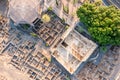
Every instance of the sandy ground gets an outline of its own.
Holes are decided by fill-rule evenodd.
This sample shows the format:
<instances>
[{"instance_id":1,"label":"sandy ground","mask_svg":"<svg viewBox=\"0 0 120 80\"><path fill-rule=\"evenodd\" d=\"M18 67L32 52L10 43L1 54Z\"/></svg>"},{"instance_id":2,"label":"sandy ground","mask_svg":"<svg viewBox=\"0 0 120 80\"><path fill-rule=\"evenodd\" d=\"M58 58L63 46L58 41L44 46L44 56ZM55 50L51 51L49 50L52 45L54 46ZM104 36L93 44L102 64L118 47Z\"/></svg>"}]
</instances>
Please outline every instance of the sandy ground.
<instances>
[{"instance_id":1,"label":"sandy ground","mask_svg":"<svg viewBox=\"0 0 120 80\"><path fill-rule=\"evenodd\" d=\"M10 59L9 56L5 55L1 56L0 54L0 80L30 80L27 76L27 75L22 72L18 70L13 66L10 64L9 63Z\"/></svg>"}]
</instances>

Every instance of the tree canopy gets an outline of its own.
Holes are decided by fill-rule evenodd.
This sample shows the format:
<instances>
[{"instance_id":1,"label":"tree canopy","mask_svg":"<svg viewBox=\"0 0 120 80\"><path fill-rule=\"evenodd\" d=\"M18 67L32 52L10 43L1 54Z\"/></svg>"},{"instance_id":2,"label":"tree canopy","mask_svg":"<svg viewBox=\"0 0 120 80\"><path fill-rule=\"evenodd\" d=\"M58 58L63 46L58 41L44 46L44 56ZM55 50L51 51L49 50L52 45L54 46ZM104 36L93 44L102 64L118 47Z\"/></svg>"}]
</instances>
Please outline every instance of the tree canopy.
<instances>
[{"instance_id":1,"label":"tree canopy","mask_svg":"<svg viewBox=\"0 0 120 80\"><path fill-rule=\"evenodd\" d=\"M86 25L84 26L87 26L88 32L90 33L94 40L95 40L101 45L107 45L111 44L112 45L120 45L120 10L116 8L113 6L104 6L99 2L95 2L97 3L86 3L81 6L77 11L77 15L81 22L82 22Z\"/></svg>"}]
</instances>

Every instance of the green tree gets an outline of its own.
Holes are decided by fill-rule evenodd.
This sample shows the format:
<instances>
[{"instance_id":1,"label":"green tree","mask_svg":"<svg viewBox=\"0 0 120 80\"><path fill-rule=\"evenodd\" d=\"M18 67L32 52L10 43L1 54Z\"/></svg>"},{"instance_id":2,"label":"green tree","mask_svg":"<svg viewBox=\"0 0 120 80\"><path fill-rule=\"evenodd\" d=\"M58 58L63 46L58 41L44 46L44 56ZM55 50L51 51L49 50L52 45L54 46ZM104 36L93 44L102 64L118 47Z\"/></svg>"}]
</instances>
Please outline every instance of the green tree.
<instances>
[{"instance_id":1,"label":"green tree","mask_svg":"<svg viewBox=\"0 0 120 80\"><path fill-rule=\"evenodd\" d=\"M120 45L120 10L116 8L113 6L106 7L108 6L104 6L99 2L95 2L97 3L86 3L81 6L77 11L77 15L81 22L82 22L86 25L84 26L87 26L88 32L90 33L94 40L95 40L101 45L110 45L108 44L115 45Z\"/></svg>"}]
</instances>

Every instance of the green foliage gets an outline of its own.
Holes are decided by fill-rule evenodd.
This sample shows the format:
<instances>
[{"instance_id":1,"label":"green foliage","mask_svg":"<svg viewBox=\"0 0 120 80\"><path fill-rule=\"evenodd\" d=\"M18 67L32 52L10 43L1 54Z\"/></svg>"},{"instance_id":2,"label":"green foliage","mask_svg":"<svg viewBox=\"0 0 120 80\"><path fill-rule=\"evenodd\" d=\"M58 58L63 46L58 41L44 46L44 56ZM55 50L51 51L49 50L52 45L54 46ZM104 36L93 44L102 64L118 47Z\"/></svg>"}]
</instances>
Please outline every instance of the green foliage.
<instances>
[{"instance_id":1,"label":"green foliage","mask_svg":"<svg viewBox=\"0 0 120 80\"><path fill-rule=\"evenodd\" d=\"M71 80L69 76L67 74L66 79L67 80Z\"/></svg>"},{"instance_id":2,"label":"green foliage","mask_svg":"<svg viewBox=\"0 0 120 80\"><path fill-rule=\"evenodd\" d=\"M28 30L30 27L30 25L28 24L23 24L21 25L23 29Z\"/></svg>"},{"instance_id":3,"label":"green foliage","mask_svg":"<svg viewBox=\"0 0 120 80\"><path fill-rule=\"evenodd\" d=\"M68 14L69 13L69 9L68 6L63 6L63 11L67 13Z\"/></svg>"},{"instance_id":4,"label":"green foliage","mask_svg":"<svg viewBox=\"0 0 120 80\"><path fill-rule=\"evenodd\" d=\"M49 47L49 44L46 43L45 46L48 47Z\"/></svg>"},{"instance_id":5,"label":"green foliage","mask_svg":"<svg viewBox=\"0 0 120 80\"><path fill-rule=\"evenodd\" d=\"M85 32L84 31L84 30L81 26L77 26L77 28L76 28L79 33Z\"/></svg>"},{"instance_id":6,"label":"green foliage","mask_svg":"<svg viewBox=\"0 0 120 80\"><path fill-rule=\"evenodd\" d=\"M66 31L69 27L67 24L65 27Z\"/></svg>"},{"instance_id":7,"label":"green foliage","mask_svg":"<svg viewBox=\"0 0 120 80\"><path fill-rule=\"evenodd\" d=\"M36 37L37 37L37 34L33 33L30 33L31 36Z\"/></svg>"},{"instance_id":8,"label":"green foliage","mask_svg":"<svg viewBox=\"0 0 120 80\"><path fill-rule=\"evenodd\" d=\"M65 19L63 18L62 17L62 22L65 23Z\"/></svg>"},{"instance_id":9,"label":"green foliage","mask_svg":"<svg viewBox=\"0 0 120 80\"><path fill-rule=\"evenodd\" d=\"M51 19L49 15L48 14L44 14L42 17L42 21L45 22L49 22Z\"/></svg>"},{"instance_id":10,"label":"green foliage","mask_svg":"<svg viewBox=\"0 0 120 80\"><path fill-rule=\"evenodd\" d=\"M73 4L76 4L78 1L79 0L73 0Z\"/></svg>"},{"instance_id":11,"label":"green foliage","mask_svg":"<svg viewBox=\"0 0 120 80\"><path fill-rule=\"evenodd\" d=\"M55 15L57 14L52 14L51 17L52 18L58 17Z\"/></svg>"},{"instance_id":12,"label":"green foliage","mask_svg":"<svg viewBox=\"0 0 120 80\"><path fill-rule=\"evenodd\" d=\"M102 52L106 53L107 49L107 47L103 46L101 46L100 49Z\"/></svg>"},{"instance_id":13,"label":"green foliage","mask_svg":"<svg viewBox=\"0 0 120 80\"><path fill-rule=\"evenodd\" d=\"M82 22L87 26L88 30L88 31L95 40L101 45L110 45L108 44L115 45L120 45L120 10L117 9L113 6L105 7L107 6L102 6L101 4L97 2L98 3L86 3L81 6L77 11L77 15L81 22Z\"/></svg>"},{"instance_id":14,"label":"green foliage","mask_svg":"<svg viewBox=\"0 0 120 80\"><path fill-rule=\"evenodd\" d=\"M46 60L50 61L48 62L51 62L53 60L50 58Z\"/></svg>"},{"instance_id":15,"label":"green foliage","mask_svg":"<svg viewBox=\"0 0 120 80\"><path fill-rule=\"evenodd\" d=\"M51 11L52 11L52 7L49 7L48 10Z\"/></svg>"}]
</instances>

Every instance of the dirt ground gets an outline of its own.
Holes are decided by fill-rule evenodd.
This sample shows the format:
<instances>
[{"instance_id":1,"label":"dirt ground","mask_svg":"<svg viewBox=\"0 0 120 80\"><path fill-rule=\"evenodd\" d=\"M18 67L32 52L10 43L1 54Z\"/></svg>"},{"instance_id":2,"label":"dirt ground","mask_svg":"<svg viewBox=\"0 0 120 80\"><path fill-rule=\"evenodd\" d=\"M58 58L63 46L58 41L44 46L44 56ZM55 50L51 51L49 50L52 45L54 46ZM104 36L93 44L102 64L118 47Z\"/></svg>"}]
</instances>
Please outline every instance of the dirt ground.
<instances>
[{"instance_id":1,"label":"dirt ground","mask_svg":"<svg viewBox=\"0 0 120 80\"><path fill-rule=\"evenodd\" d=\"M30 80L27 76L27 75L22 72L21 72L15 68L15 67L10 64L9 65L10 57L6 55L0 55L0 80Z\"/></svg>"}]
</instances>

